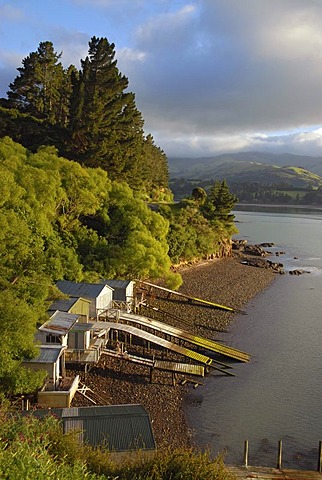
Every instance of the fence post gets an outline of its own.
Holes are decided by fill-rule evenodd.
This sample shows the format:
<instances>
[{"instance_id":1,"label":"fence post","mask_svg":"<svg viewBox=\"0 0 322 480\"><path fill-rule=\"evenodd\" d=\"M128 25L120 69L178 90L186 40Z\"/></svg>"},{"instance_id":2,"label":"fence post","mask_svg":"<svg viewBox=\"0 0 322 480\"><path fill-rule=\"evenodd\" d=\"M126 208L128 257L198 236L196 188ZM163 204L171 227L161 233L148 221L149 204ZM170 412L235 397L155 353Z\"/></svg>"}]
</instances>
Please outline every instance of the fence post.
<instances>
[{"instance_id":1,"label":"fence post","mask_svg":"<svg viewBox=\"0 0 322 480\"><path fill-rule=\"evenodd\" d=\"M245 440L244 449L244 462L243 464L246 468L248 465L248 457L249 445L248 440Z\"/></svg>"},{"instance_id":2,"label":"fence post","mask_svg":"<svg viewBox=\"0 0 322 480\"><path fill-rule=\"evenodd\" d=\"M279 440L278 449L278 457L277 468L280 469L282 468L282 440Z\"/></svg>"},{"instance_id":3,"label":"fence post","mask_svg":"<svg viewBox=\"0 0 322 480\"><path fill-rule=\"evenodd\" d=\"M321 473L322 471L322 441L319 441L319 450L318 467L318 472Z\"/></svg>"}]
</instances>

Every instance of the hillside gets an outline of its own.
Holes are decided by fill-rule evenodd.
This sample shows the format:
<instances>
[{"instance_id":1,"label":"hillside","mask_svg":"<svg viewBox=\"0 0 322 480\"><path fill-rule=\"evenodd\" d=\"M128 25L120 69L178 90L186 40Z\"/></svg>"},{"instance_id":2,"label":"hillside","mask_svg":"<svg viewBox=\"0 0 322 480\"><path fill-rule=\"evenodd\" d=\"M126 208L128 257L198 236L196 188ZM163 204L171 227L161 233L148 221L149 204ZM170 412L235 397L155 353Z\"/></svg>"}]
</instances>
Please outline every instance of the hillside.
<instances>
[{"instance_id":1,"label":"hillside","mask_svg":"<svg viewBox=\"0 0 322 480\"><path fill-rule=\"evenodd\" d=\"M210 157L188 158L180 158L168 157L170 174L171 178L177 177L186 178L196 178L205 179L210 177L217 178L222 178L224 174L227 179L233 175L238 175L238 170L244 172L248 167L249 172L257 170L258 174L261 175L263 165L274 167L286 167L291 165L309 171L322 177L322 157L316 157L290 154L286 153L282 154L274 154L263 152L241 152L239 153L224 154ZM283 173L282 169L278 174Z\"/></svg>"},{"instance_id":2,"label":"hillside","mask_svg":"<svg viewBox=\"0 0 322 480\"><path fill-rule=\"evenodd\" d=\"M194 158L169 158L170 186L177 200L191 194L193 188L201 187L208 191L215 181L225 179L233 192L241 201L271 203L300 203L321 204L322 170L322 157L315 157L287 154L280 155L257 152L244 152L246 153L225 154L212 157Z\"/></svg>"}]
</instances>

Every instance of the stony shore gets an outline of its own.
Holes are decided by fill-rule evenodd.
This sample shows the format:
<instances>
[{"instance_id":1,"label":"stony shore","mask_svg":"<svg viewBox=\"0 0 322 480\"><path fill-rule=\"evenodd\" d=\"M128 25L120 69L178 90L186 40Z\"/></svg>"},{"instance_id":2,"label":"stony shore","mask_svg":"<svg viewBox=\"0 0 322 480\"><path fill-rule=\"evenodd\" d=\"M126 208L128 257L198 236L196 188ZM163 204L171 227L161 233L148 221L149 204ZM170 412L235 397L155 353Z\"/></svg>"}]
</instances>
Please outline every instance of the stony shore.
<instances>
[{"instance_id":1,"label":"stony shore","mask_svg":"<svg viewBox=\"0 0 322 480\"><path fill-rule=\"evenodd\" d=\"M182 406L184 396L191 384L173 386L171 373L156 371L151 385L149 375L149 369L143 366L134 365L127 361L103 356L99 364L85 376L83 371L76 372L81 375L81 381L93 391L86 394L99 404L119 404L138 403L143 405L149 412L157 445L161 448L170 447L191 446L191 437ZM234 308L237 311L242 310L253 297L268 286L276 276L271 270L258 268L242 264L240 255L231 257L202 262L193 266L185 267L180 270L183 280L180 292ZM142 314L154 316L167 322L213 339L218 338L218 331L227 331L234 318L233 313L207 307L198 306L182 301L170 301L165 298L149 298L148 303L159 310L146 309ZM77 393L72 406L91 405L89 400ZM207 383L207 376L202 381Z\"/></svg>"}]
</instances>

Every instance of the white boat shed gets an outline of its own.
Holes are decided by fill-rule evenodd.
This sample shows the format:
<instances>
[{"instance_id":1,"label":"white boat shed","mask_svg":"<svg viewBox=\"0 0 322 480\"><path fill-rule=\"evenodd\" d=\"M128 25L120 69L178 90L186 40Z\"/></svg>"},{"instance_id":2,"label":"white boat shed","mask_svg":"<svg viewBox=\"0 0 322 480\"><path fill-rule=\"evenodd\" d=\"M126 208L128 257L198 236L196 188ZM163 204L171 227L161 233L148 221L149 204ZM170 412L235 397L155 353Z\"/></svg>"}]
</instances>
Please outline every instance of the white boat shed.
<instances>
[{"instance_id":1,"label":"white boat shed","mask_svg":"<svg viewBox=\"0 0 322 480\"><path fill-rule=\"evenodd\" d=\"M133 302L134 292L134 282L129 280L106 279L101 282L107 285L113 289L113 301Z\"/></svg>"},{"instance_id":2,"label":"white boat shed","mask_svg":"<svg viewBox=\"0 0 322 480\"><path fill-rule=\"evenodd\" d=\"M109 286L105 284L99 283L101 284L80 283L68 281L63 280L56 283L57 288L63 293L70 296L75 297L81 297L90 300L89 314L90 318L97 318L100 312L105 311L112 307L113 295L113 289Z\"/></svg>"}]
</instances>

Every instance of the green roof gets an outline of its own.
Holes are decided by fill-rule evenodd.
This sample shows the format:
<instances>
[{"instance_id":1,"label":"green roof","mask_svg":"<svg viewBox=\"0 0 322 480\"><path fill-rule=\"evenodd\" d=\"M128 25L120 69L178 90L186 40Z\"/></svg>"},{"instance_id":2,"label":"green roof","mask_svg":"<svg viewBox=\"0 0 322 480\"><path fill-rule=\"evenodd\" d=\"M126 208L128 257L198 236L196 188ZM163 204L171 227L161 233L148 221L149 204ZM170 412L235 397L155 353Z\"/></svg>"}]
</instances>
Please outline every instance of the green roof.
<instances>
[{"instance_id":1,"label":"green roof","mask_svg":"<svg viewBox=\"0 0 322 480\"><path fill-rule=\"evenodd\" d=\"M32 414L42 418L48 415L52 415L61 419L64 427L65 432L82 430L84 442L94 446L102 445L112 451L117 452L139 450L152 450L156 448L149 415L142 405L134 404L127 404L125 405L116 405L85 407L76 407L60 409L40 410L33 411Z\"/></svg>"}]
</instances>

